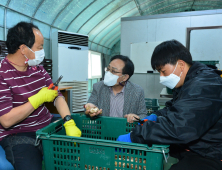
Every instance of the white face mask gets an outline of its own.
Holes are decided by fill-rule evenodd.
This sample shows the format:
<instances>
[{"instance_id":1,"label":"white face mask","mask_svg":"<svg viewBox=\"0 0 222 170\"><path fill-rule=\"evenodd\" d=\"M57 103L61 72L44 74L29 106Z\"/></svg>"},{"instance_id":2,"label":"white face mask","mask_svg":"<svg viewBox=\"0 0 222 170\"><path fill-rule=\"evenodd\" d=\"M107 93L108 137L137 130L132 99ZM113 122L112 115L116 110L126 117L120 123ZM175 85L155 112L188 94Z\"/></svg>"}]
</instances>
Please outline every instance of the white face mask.
<instances>
[{"instance_id":1,"label":"white face mask","mask_svg":"<svg viewBox=\"0 0 222 170\"><path fill-rule=\"evenodd\" d=\"M160 76L160 83L166 86L171 89L172 89L177 85L180 80L180 77L182 73L182 71L180 75L180 76L174 75L176 74L173 74L176 69L178 63L177 63L175 68L173 72L168 76Z\"/></svg>"},{"instance_id":2,"label":"white face mask","mask_svg":"<svg viewBox=\"0 0 222 170\"><path fill-rule=\"evenodd\" d=\"M44 49L37 51L33 52L35 51L33 51L28 47L34 54L35 52L35 59L29 59L25 56L26 57L28 61L25 61L29 63L27 64L30 66L35 66L39 64L44 60L45 54Z\"/></svg>"},{"instance_id":3,"label":"white face mask","mask_svg":"<svg viewBox=\"0 0 222 170\"><path fill-rule=\"evenodd\" d=\"M108 86L114 86L116 84L119 77L119 76L113 74L109 71L106 71L105 74L104 80L104 84Z\"/></svg>"}]
</instances>

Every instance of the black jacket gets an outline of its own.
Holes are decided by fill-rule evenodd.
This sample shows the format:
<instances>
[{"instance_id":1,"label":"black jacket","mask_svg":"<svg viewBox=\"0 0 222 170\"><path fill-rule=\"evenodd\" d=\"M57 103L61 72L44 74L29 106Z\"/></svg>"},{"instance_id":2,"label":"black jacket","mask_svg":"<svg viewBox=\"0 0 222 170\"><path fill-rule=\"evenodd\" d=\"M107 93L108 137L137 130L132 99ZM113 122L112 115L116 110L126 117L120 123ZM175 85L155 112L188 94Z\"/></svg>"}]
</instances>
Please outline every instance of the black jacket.
<instances>
[{"instance_id":1,"label":"black jacket","mask_svg":"<svg viewBox=\"0 0 222 170\"><path fill-rule=\"evenodd\" d=\"M221 72L208 67L205 65L195 61L187 73L183 86L177 89L175 89L172 100L167 102L165 108L157 111L156 113L158 117L156 122L148 121L142 126L136 126L131 133L131 140L136 143L159 144L178 144L184 147L203 156L214 158L222 161L222 79L219 75Z\"/></svg>"}]
</instances>

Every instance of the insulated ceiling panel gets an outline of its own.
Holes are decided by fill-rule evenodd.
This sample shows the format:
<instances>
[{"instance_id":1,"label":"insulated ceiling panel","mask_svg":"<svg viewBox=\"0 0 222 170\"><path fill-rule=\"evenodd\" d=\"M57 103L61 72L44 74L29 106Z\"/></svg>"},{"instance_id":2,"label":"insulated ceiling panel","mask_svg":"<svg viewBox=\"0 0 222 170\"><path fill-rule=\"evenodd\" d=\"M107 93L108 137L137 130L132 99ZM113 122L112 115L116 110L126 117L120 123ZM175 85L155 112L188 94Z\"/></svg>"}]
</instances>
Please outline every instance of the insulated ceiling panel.
<instances>
[{"instance_id":1,"label":"insulated ceiling panel","mask_svg":"<svg viewBox=\"0 0 222 170\"><path fill-rule=\"evenodd\" d=\"M62 29L62 30L66 30L69 25L71 24L72 20L73 20L81 14L81 12L93 3L95 1L91 0L84 1L78 0L72 0L70 4L66 7L56 19L54 24L53 25Z\"/></svg>"},{"instance_id":2,"label":"insulated ceiling panel","mask_svg":"<svg viewBox=\"0 0 222 170\"><path fill-rule=\"evenodd\" d=\"M101 44L105 44L103 43L107 42L107 40L108 40L116 34L116 32L120 32L121 30L120 31L121 27L121 26L119 23L116 27L110 30L107 31L110 31L103 35L103 36L98 43Z\"/></svg>"},{"instance_id":3,"label":"insulated ceiling panel","mask_svg":"<svg viewBox=\"0 0 222 170\"><path fill-rule=\"evenodd\" d=\"M120 34L119 37L118 37L112 41L109 45L109 47L111 47L112 48L116 43L120 41Z\"/></svg>"},{"instance_id":4,"label":"insulated ceiling panel","mask_svg":"<svg viewBox=\"0 0 222 170\"><path fill-rule=\"evenodd\" d=\"M87 9L88 10L85 10L73 21L72 22L67 30L70 31L68 30L73 30L73 32L78 32L79 28L92 16L102 9L105 6L111 2L111 0L105 0L107 1L101 0L96 0L98 1L94 1L94 3L90 5ZM87 32L83 32L83 34L87 34Z\"/></svg>"},{"instance_id":5,"label":"insulated ceiling panel","mask_svg":"<svg viewBox=\"0 0 222 170\"><path fill-rule=\"evenodd\" d=\"M103 47L101 46L97 46L96 52L97 51L101 53L103 53Z\"/></svg>"},{"instance_id":6,"label":"insulated ceiling panel","mask_svg":"<svg viewBox=\"0 0 222 170\"><path fill-rule=\"evenodd\" d=\"M0 0L0 4L4 5L5 6L7 4L8 0Z\"/></svg>"},{"instance_id":7,"label":"insulated ceiling panel","mask_svg":"<svg viewBox=\"0 0 222 170\"><path fill-rule=\"evenodd\" d=\"M59 0L61 1L55 0L44 0L42 4L40 4L40 5L37 12L36 13L34 17L35 17L35 18L47 23L51 24L52 22L60 11L61 10L63 9L68 2L70 0Z\"/></svg>"},{"instance_id":8,"label":"insulated ceiling panel","mask_svg":"<svg viewBox=\"0 0 222 170\"><path fill-rule=\"evenodd\" d=\"M122 16L133 8L137 7L136 6L134 2L132 0L131 2L126 4L119 9L115 11L115 12L108 16L103 20L94 28L92 28L88 34L90 38L90 40L93 40L96 36L99 33L106 27L108 26L117 20L121 21L120 20L121 15Z\"/></svg>"},{"instance_id":9,"label":"insulated ceiling panel","mask_svg":"<svg viewBox=\"0 0 222 170\"><path fill-rule=\"evenodd\" d=\"M89 35L89 48L94 50L110 52L113 45L120 41L121 23L121 18L123 17L140 16L169 13L204 10L215 9L222 9L222 0L123 0L51 0L0 0L0 27L4 27L5 15L4 17L5 7L7 10L6 23L7 27L6 29L13 26L20 21L26 21L28 22L33 21L40 29L46 39L50 39L50 27L53 32L59 29L77 33Z\"/></svg>"},{"instance_id":10,"label":"insulated ceiling panel","mask_svg":"<svg viewBox=\"0 0 222 170\"><path fill-rule=\"evenodd\" d=\"M116 39L120 37L120 32L119 32L116 34L105 43L104 46L108 46L109 47L112 42L116 40Z\"/></svg>"},{"instance_id":11,"label":"insulated ceiling panel","mask_svg":"<svg viewBox=\"0 0 222 170\"><path fill-rule=\"evenodd\" d=\"M10 28L17 24L17 23L21 21L30 22L30 19L32 19L23 15L8 9L7 11L6 22L7 20L6 24L7 28Z\"/></svg>"},{"instance_id":12,"label":"insulated ceiling panel","mask_svg":"<svg viewBox=\"0 0 222 170\"><path fill-rule=\"evenodd\" d=\"M89 20L82 25L78 31L78 32L82 33L83 32L89 33L91 29L95 27L97 25L108 16L110 15L119 9L124 5L131 1L132 0L127 0L123 1L113 0L106 4L103 8L90 18L89 19Z\"/></svg>"},{"instance_id":13,"label":"insulated ceiling panel","mask_svg":"<svg viewBox=\"0 0 222 170\"><path fill-rule=\"evenodd\" d=\"M121 24L120 18L118 19L116 19L115 22L114 22L103 29L100 33L98 33L96 37L93 41L99 43L101 39L105 36L111 31L117 27L117 26ZM136 7L128 11L123 15L121 16L123 17L138 16L139 14L139 13ZM116 33L112 33L115 34L119 32L114 32ZM120 32L120 29L119 30Z\"/></svg>"},{"instance_id":14,"label":"insulated ceiling panel","mask_svg":"<svg viewBox=\"0 0 222 170\"><path fill-rule=\"evenodd\" d=\"M222 8L222 1L220 0L179 0L156 0L154 1L147 1L146 5L142 7L143 6L140 6L141 12L142 10L142 15L149 15L158 14L169 13L174 11L176 12L195 11L199 10L216 9ZM145 1L138 0L139 4L141 3L139 2L143 2Z\"/></svg>"},{"instance_id":15,"label":"insulated ceiling panel","mask_svg":"<svg viewBox=\"0 0 222 170\"><path fill-rule=\"evenodd\" d=\"M105 29L101 30L101 32L100 32L96 35L94 39L92 39L93 41L99 43L102 38L103 37L107 35L110 31L115 30L116 27L120 25L120 20L118 20L120 19L116 20L112 23L109 25L103 28Z\"/></svg>"},{"instance_id":16,"label":"insulated ceiling panel","mask_svg":"<svg viewBox=\"0 0 222 170\"><path fill-rule=\"evenodd\" d=\"M42 0L37 0L33 1L27 0L20 0L18 4L18 0L11 0L9 4L9 6L10 8L20 12L26 15L31 16L32 16L37 9L37 8L39 4Z\"/></svg>"},{"instance_id":17,"label":"insulated ceiling panel","mask_svg":"<svg viewBox=\"0 0 222 170\"><path fill-rule=\"evenodd\" d=\"M193 5L193 0L183 0L179 1L175 2L176 1L170 2L172 1L168 2L165 2L154 5L143 10L143 14L146 15L160 14L162 10L163 11L168 11L174 7L175 8L183 8L185 6L189 6L191 9L192 3Z\"/></svg>"}]
</instances>

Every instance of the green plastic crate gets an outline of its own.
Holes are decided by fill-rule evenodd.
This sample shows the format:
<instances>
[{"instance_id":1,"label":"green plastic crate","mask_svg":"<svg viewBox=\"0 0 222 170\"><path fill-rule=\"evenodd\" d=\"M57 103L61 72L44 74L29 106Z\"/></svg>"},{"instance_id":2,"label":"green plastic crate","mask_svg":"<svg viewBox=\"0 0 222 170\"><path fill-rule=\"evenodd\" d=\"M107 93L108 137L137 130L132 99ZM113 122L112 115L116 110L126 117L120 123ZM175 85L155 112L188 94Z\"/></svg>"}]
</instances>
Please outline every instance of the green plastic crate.
<instances>
[{"instance_id":1,"label":"green plastic crate","mask_svg":"<svg viewBox=\"0 0 222 170\"><path fill-rule=\"evenodd\" d=\"M173 89L171 89L167 87L166 87L168 95L169 94L173 94Z\"/></svg>"},{"instance_id":2,"label":"green plastic crate","mask_svg":"<svg viewBox=\"0 0 222 170\"><path fill-rule=\"evenodd\" d=\"M117 170L131 169L140 170L163 170L163 160L168 156L169 146L163 145L153 145L150 147L144 144L129 143L116 141L118 136L129 133L135 124L128 124L125 118L102 117L92 120L84 115L76 114L71 114L77 125L82 131L82 138L65 136L65 130L63 126L63 122L61 119L56 122L54 122L44 128L37 131L37 143L41 140L42 142L44 155L45 169L48 170Z\"/></svg>"},{"instance_id":3,"label":"green plastic crate","mask_svg":"<svg viewBox=\"0 0 222 170\"><path fill-rule=\"evenodd\" d=\"M208 60L210 61L197 61L199 62L207 65L211 65L216 66L216 64L219 64L219 61L217 60L210 60L212 61Z\"/></svg>"},{"instance_id":4,"label":"green plastic crate","mask_svg":"<svg viewBox=\"0 0 222 170\"><path fill-rule=\"evenodd\" d=\"M148 114L152 113L159 109L159 106L158 99L153 99L145 98L145 100L147 111Z\"/></svg>"}]
</instances>

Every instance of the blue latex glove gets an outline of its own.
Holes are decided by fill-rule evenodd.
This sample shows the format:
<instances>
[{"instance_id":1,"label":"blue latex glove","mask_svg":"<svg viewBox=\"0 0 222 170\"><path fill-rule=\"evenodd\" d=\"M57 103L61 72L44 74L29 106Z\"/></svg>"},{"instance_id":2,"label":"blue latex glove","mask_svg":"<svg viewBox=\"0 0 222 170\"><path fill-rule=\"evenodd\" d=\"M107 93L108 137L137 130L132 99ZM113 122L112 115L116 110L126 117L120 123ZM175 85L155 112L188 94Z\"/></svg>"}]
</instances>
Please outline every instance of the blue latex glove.
<instances>
[{"instance_id":1,"label":"blue latex glove","mask_svg":"<svg viewBox=\"0 0 222 170\"><path fill-rule=\"evenodd\" d=\"M152 114L148 116L142 119L142 120L147 119L151 121L156 121L157 119L157 115L156 114Z\"/></svg>"},{"instance_id":2,"label":"blue latex glove","mask_svg":"<svg viewBox=\"0 0 222 170\"><path fill-rule=\"evenodd\" d=\"M129 133L125 135L120 135L117 139L117 141L128 142L132 143L130 136L130 133Z\"/></svg>"},{"instance_id":3,"label":"blue latex glove","mask_svg":"<svg viewBox=\"0 0 222 170\"><path fill-rule=\"evenodd\" d=\"M152 114L148 116L142 119L142 120L147 119L151 121L156 121L157 119L157 115L156 114ZM137 124L140 125L140 123Z\"/></svg>"}]
</instances>

